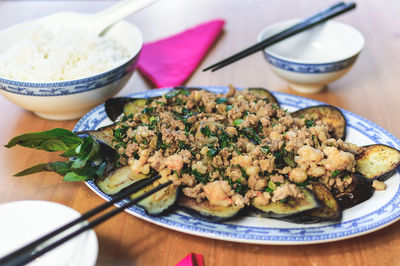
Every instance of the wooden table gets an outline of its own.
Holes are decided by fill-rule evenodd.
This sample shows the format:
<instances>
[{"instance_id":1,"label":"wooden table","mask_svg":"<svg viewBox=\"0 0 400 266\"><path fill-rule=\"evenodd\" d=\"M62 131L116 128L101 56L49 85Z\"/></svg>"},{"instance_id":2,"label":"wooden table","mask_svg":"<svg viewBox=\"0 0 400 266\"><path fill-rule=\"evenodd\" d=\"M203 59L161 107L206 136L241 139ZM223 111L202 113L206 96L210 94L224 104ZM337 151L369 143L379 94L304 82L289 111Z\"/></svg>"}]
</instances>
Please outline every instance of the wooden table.
<instances>
[{"instance_id":1,"label":"wooden table","mask_svg":"<svg viewBox=\"0 0 400 266\"><path fill-rule=\"evenodd\" d=\"M297 246L254 245L212 240L177 232L160 227L124 213L95 228L99 242L98 265L174 265L190 252L204 254L205 265L400 265L400 222L378 231L352 239L324 244ZM261 86L271 90L301 95L292 90L269 70L261 54L253 55L215 73L203 73L200 69L254 43L258 32L269 23L292 17L304 17L334 2L330 1L304 0L295 1L261 0L246 1L210 0L186 1L182 0L164 0L128 18L142 30L146 42L156 40L213 18L224 18L226 22L224 33L185 85L210 85ZM328 90L317 94L304 96L338 106L365 117L386 129L398 138L400 137L399 107L400 93L399 85L400 69L400 2L396 0L382 2L371 0L360 2L356 10L337 19L357 27L365 36L366 46L353 69L346 76L330 85ZM0 150L0 203L22 200L46 200L65 204L82 213L102 203L101 199L82 183L63 182L55 173L45 173L17 178L11 175L34 164L55 160L57 155L17 147L9 150L3 147ZM22 21L59 11L95 12L111 5L113 1L54 1L50 2L32 1L1 1L0 5L1 29ZM78 120L61 122L44 120L0 97L1 130L0 141L3 145L15 135L28 132L45 130L57 127L72 129ZM151 84L136 73L127 86L121 91L120 95L153 88Z\"/></svg>"}]
</instances>

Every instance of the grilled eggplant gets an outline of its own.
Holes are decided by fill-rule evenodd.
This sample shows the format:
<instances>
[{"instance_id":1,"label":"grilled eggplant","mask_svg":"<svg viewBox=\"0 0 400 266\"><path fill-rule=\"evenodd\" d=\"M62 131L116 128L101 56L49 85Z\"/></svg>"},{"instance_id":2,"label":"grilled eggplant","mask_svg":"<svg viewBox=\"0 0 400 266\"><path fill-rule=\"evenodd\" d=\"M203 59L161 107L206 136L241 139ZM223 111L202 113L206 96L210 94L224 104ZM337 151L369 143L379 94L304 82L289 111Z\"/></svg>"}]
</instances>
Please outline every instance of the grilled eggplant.
<instances>
[{"instance_id":1,"label":"grilled eggplant","mask_svg":"<svg viewBox=\"0 0 400 266\"><path fill-rule=\"evenodd\" d=\"M100 190L109 195L113 195L117 193L126 187L143 179L148 178L148 175L134 173L128 165L124 167L118 168L113 171L107 175L105 175L101 178L96 181L96 185L100 188Z\"/></svg>"},{"instance_id":2,"label":"grilled eggplant","mask_svg":"<svg viewBox=\"0 0 400 266\"><path fill-rule=\"evenodd\" d=\"M272 93L267 90L263 88L248 88L249 91L253 94L261 98L267 99L270 103L273 103L279 106L279 103L277 99Z\"/></svg>"},{"instance_id":3,"label":"grilled eggplant","mask_svg":"<svg viewBox=\"0 0 400 266\"><path fill-rule=\"evenodd\" d=\"M391 177L395 171L399 168L400 164L400 151L386 145L380 144L375 144L362 147L362 151L356 157L356 170L362 174L367 178L371 180L375 180L384 181Z\"/></svg>"},{"instance_id":4,"label":"grilled eggplant","mask_svg":"<svg viewBox=\"0 0 400 266\"><path fill-rule=\"evenodd\" d=\"M105 110L108 117L113 121L117 120L117 119L124 111L124 107L126 104L131 102L135 100L135 99L127 97L116 97L118 98L114 98L108 99L105 103Z\"/></svg>"},{"instance_id":5,"label":"grilled eggplant","mask_svg":"<svg viewBox=\"0 0 400 266\"><path fill-rule=\"evenodd\" d=\"M137 113L139 109L141 109L146 106L148 99L137 99L126 97L121 97L119 98L114 98L108 99L105 103L105 110L108 117L113 121L117 120L118 117L123 113L124 115L128 115Z\"/></svg>"},{"instance_id":6,"label":"grilled eggplant","mask_svg":"<svg viewBox=\"0 0 400 266\"><path fill-rule=\"evenodd\" d=\"M267 205L257 205L253 199L251 203L254 210L263 217L270 218L285 218L285 220L290 220L290 217L298 217L299 214L313 209L319 208L320 204L317 199L314 193L310 190L304 187L296 187L304 194L304 198L295 198L289 197L283 201L271 202Z\"/></svg>"},{"instance_id":7,"label":"grilled eggplant","mask_svg":"<svg viewBox=\"0 0 400 266\"><path fill-rule=\"evenodd\" d=\"M99 128L95 130L90 130L86 131L74 132L78 135L88 134L88 135L92 136L95 140L106 144L110 147L112 147L113 135L113 129L115 125L113 124L111 124L111 125Z\"/></svg>"},{"instance_id":8,"label":"grilled eggplant","mask_svg":"<svg viewBox=\"0 0 400 266\"><path fill-rule=\"evenodd\" d=\"M199 202L195 199L187 197L182 195L178 200L178 204L181 209L186 212L196 217L207 221L214 222L218 222L227 220L232 218L238 214L243 208L241 207L227 206L229 207L218 206L212 205L207 201L203 201Z\"/></svg>"},{"instance_id":9,"label":"grilled eggplant","mask_svg":"<svg viewBox=\"0 0 400 266\"><path fill-rule=\"evenodd\" d=\"M336 199L328 188L324 185L318 182L312 182L313 191L316 195L319 201L320 201L321 207L309 211L304 215L305 219L303 222L307 222L307 217L309 222L332 221L340 221L342 216L342 212Z\"/></svg>"},{"instance_id":10,"label":"grilled eggplant","mask_svg":"<svg viewBox=\"0 0 400 266\"><path fill-rule=\"evenodd\" d=\"M105 110L107 115L112 121L116 121L120 116L122 114L127 115L136 114L140 110L147 106L152 99L159 98L163 96L155 96L157 97L144 98L140 98L120 97L108 99L105 103ZM182 91L186 91L190 92L192 91L201 90L200 88L190 87L190 88L182 86L175 88L166 94L165 95L166 97L170 96L172 97L178 92Z\"/></svg>"},{"instance_id":11,"label":"grilled eggplant","mask_svg":"<svg viewBox=\"0 0 400 266\"><path fill-rule=\"evenodd\" d=\"M337 108L333 106L329 105L316 105L318 106L309 107L301 109L296 111L291 114L295 118L302 117L311 122L321 120L326 123L329 129L329 132L333 138L345 140L346 136L346 124L347 126L346 120L342 112Z\"/></svg>"},{"instance_id":12,"label":"grilled eggplant","mask_svg":"<svg viewBox=\"0 0 400 266\"><path fill-rule=\"evenodd\" d=\"M371 186L372 182L365 177L361 174L356 172L349 175L348 178L351 178L352 180L350 185L345 191L336 193L335 196L339 205L343 209L350 208L369 199L373 194L375 189Z\"/></svg>"},{"instance_id":13,"label":"grilled eggplant","mask_svg":"<svg viewBox=\"0 0 400 266\"><path fill-rule=\"evenodd\" d=\"M119 192L125 188L133 184L149 178L149 175L139 174L133 172L129 166L118 168L113 171L106 176L104 176L96 182L96 184L102 192L109 195L113 195ZM143 207L148 215L159 215L161 214L174 205L177 199L178 191L178 186L171 185L153 194L148 197L137 203L137 205ZM132 198L135 198L155 187L156 185L152 184L137 192L131 195Z\"/></svg>"},{"instance_id":14,"label":"grilled eggplant","mask_svg":"<svg viewBox=\"0 0 400 266\"><path fill-rule=\"evenodd\" d=\"M141 207L145 210L148 215L160 215L166 211L171 209L175 204L177 200L179 187L172 184L168 186L138 202L137 205ZM152 184L141 190L131 195L132 200L133 199L145 193L153 188L157 186L157 185Z\"/></svg>"}]
</instances>

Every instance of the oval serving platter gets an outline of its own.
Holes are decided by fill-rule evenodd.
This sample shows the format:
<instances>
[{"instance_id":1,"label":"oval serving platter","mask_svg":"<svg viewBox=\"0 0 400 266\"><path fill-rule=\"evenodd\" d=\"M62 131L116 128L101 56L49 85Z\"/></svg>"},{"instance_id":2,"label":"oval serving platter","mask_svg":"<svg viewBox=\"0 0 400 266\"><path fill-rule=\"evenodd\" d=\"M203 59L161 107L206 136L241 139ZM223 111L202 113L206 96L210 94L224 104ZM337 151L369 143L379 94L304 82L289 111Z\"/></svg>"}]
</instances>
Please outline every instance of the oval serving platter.
<instances>
[{"instance_id":1,"label":"oval serving platter","mask_svg":"<svg viewBox=\"0 0 400 266\"><path fill-rule=\"evenodd\" d=\"M371 199L345 211L341 222L330 222L311 224L297 224L273 219L245 216L222 223L213 223L200 220L178 210L163 216L149 216L139 207L134 206L126 210L130 214L152 223L174 230L198 236L222 240L246 243L259 244L292 245L321 243L335 241L354 237L372 232L387 226L400 219L400 177L398 170L394 175L385 182L387 186L386 191L376 191ZM400 141L381 127L361 117L346 110L342 110L347 120L348 124L346 141L361 145L376 143L384 144L400 149ZM107 117L104 109L104 105L100 105L82 117L74 128L74 131L91 130L112 123ZM322 104L321 102L301 97L278 92L273 92L282 107L292 111L302 108ZM131 94L130 97L141 98L159 96L168 92L171 88L160 89ZM110 200L110 197L100 191L92 181L87 181L87 186L105 200ZM228 87L200 87L216 93L227 93Z\"/></svg>"}]
</instances>

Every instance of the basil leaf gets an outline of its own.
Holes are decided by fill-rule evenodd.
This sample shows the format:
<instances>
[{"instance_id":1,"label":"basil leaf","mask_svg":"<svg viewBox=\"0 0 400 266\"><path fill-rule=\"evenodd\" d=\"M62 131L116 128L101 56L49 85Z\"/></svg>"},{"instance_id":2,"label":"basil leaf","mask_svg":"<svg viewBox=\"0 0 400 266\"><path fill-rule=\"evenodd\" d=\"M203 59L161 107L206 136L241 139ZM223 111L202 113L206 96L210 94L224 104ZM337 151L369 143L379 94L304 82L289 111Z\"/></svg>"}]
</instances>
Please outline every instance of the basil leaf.
<instances>
[{"instance_id":1,"label":"basil leaf","mask_svg":"<svg viewBox=\"0 0 400 266\"><path fill-rule=\"evenodd\" d=\"M84 175L80 175L76 173L71 171L72 172L68 172L64 177L63 180L66 181L84 181L90 179L90 176Z\"/></svg>"},{"instance_id":2,"label":"basil leaf","mask_svg":"<svg viewBox=\"0 0 400 266\"><path fill-rule=\"evenodd\" d=\"M75 157L79 155L80 154L76 152L76 148L74 147L73 149L69 149L64 152L65 153L63 153L59 155L66 158L70 158Z\"/></svg>"},{"instance_id":3,"label":"basil leaf","mask_svg":"<svg viewBox=\"0 0 400 266\"><path fill-rule=\"evenodd\" d=\"M45 163L36 165L31 167L16 174L13 176L23 176L32 174L45 171L53 171L63 176L70 171L70 166L72 162L70 161L61 161L59 162Z\"/></svg>"},{"instance_id":4,"label":"basil leaf","mask_svg":"<svg viewBox=\"0 0 400 266\"><path fill-rule=\"evenodd\" d=\"M88 161L93 161L94 158L98 157L99 152L100 148L98 143L94 142L92 138L84 138L84 143L77 148L78 151L79 149L79 154L80 154L73 162L72 166L70 167L73 169L81 169L85 167Z\"/></svg>"},{"instance_id":5,"label":"basil leaf","mask_svg":"<svg viewBox=\"0 0 400 266\"><path fill-rule=\"evenodd\" d=\"M65 151L71 149L72 147L76 147L82 143L82 139L72 132L68 130L60 128L56 128L51 130L40 132L29 133L20 135L10 140L4 147L10 148L18 145L31 148L53 152L54 151Z\"/></svg>"}]
</instances>

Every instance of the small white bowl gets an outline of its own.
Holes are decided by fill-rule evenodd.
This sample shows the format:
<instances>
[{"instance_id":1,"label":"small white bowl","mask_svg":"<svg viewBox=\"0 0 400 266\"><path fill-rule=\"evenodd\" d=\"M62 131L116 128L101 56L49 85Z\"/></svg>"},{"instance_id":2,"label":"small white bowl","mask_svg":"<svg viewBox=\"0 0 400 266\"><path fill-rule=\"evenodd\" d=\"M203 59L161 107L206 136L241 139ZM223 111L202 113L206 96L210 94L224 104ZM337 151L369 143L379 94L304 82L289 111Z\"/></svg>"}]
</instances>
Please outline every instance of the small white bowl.
<instances>
[{"instance_id":1,"label":"small white bowl","mask_svg":"<svg viewBox=\"0 0 400 266\"><path fill-rule=\"evenodd\" d=\"M105 36L114 40L128 51L130 55L130 59L122 65L103 73L92 76L70 81L42 83L23 82L0 78L0 93L9 100L19 106L30 111L43 118L54 120L66 120L78 118L88 112L89 110L117 94L126 84L136 68L139 56L143 43L143 38L139 29L132 24L125 21L120 21L108 30ZM21 40L27 35L28 28L22 23L0 32L0 37L3 41L0 44L0 51L4 51L13 44ZM2 38L2 36L7 36L7 38Z\"/></svg>"},{"instance_id":2,"label":"small white bowl","mask_svg":"<svg viewBox=\"0 0 400 266\"><path fill-rule=\"evenodd\" d=\"M288 38L267 48L263 52L269 66L278 76L287 81L294 90L304 93L313 93L321 91L330 83L338 79L350 70L356 60L364 45L364 39L361 33L351 26L341 23L333 21L328 21L322 24ZM257 38L259 42L299 22L301 19L291 19L272 24L261 31Z\"/></svg>"},{"instance_id":3,"label":"small white bowl","mask_svg":"<svg viewBox=\"0 0 400 266\"><path fill-rule=\"evenodd\" d=\"M0 224L0 257L2 257L73 220L81 216L78 212L66 206L54 202L30 200L28 201L19 201L0 204L0 211L1 215ZM98 251L98 243L96 235L92 229L84 232L45 254L28 264L33 266L58 265L92 266L96 263ZM83 224L79 224L72 228L78 229Z\"/></svg>"}]
</instances>

